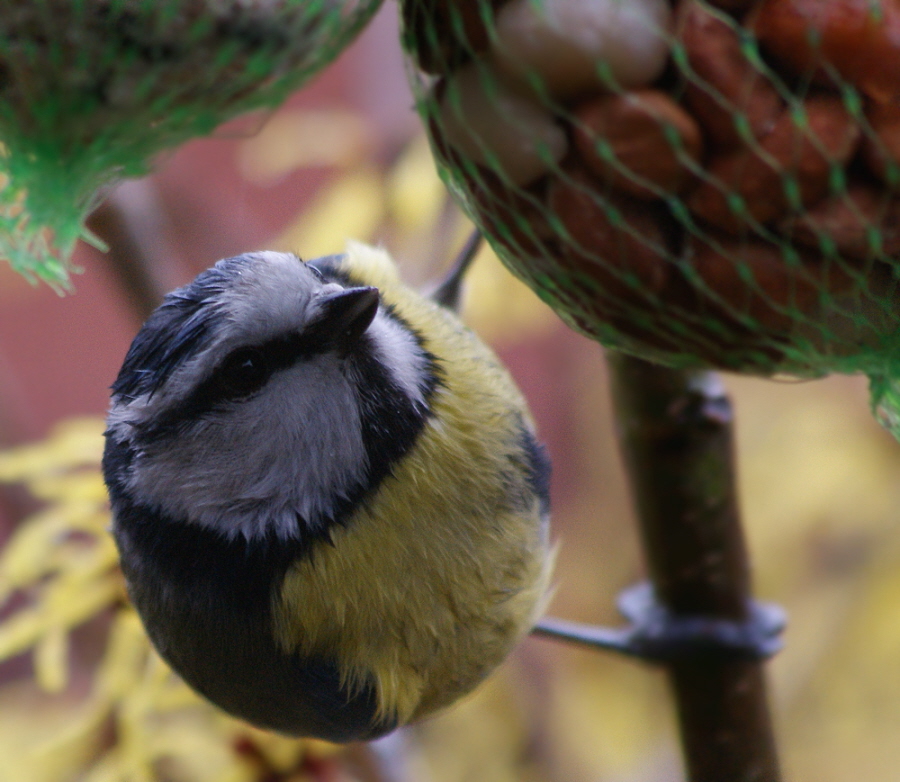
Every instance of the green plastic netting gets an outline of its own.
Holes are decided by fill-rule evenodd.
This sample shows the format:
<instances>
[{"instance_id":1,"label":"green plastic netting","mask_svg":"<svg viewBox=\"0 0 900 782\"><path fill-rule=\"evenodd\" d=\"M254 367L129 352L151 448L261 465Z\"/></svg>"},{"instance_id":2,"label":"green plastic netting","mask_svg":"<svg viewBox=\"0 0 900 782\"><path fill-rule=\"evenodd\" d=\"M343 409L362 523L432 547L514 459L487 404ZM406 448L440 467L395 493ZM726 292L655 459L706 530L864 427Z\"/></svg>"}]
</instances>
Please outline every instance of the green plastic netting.
<instances>
[{"instance_id":1,"label":"green plastic netting","mask_svg":"<svg viewBox=\"0 0 900 782\"><path fill-rule=\"evenodd\" d=\"M444 179L506 264L576 329L606 345L674 367L713 367L748 373L815 376L831 372L864 372L872 379L873 399L883 421L898 434L897 385L900 364L900 0L402 0L404 45L410 56L413 87Z\"/></svg>"},{"instance_id":2,"label":"green plastic netting","mask_svg":"<svg viewBox=\"0 0 900 782\"><path fill-rule=\"evenodd\" d=\"M381 0L0 0L0 174L5 179L0 194L0 252L17 270L40 277L62 288L67 284L67 260L77 238L84 235L83 218L96 203L99 189L119 178L146 174L155 153L212 131L218 124L245 111L276 106L293 90L335 57L377 9Z\"/></svg>"}]
</instances>

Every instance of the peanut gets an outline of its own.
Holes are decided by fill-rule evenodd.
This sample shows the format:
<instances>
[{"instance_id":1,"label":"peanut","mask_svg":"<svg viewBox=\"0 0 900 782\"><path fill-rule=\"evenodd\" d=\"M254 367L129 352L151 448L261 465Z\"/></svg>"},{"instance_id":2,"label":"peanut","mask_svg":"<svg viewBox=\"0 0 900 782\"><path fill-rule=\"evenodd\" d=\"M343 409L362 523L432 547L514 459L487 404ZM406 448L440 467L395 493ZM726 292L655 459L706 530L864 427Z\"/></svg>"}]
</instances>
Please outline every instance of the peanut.
<instances>
[{"instance_id":1,"label":"peanut","mask_svg":"<svg viewBox=\"0 0 900 782\"><path fill-rule=\"evenodd\" d=\"M701 153L702 143L699 127L693 118L664 93L656 90L638 90L618 95L603 95L580 105L574 112L574 144L590 171L612 187L640 198L651 199L682 191L693 179L691 167L697 167ZM613 162L600 151L599 143L608 146Z\"/></svg>"}]
</instances>

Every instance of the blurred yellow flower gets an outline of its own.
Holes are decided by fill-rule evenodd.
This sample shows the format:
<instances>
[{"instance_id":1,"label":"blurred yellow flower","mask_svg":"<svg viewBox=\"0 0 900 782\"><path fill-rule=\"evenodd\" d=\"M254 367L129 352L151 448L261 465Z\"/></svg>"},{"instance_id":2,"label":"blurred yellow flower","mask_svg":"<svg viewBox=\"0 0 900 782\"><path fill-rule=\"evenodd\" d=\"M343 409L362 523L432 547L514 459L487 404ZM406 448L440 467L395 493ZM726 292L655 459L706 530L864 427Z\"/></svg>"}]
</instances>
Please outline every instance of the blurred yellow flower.
<instances>
[{"instance_id":1,"label":"blurred yellow flower","mask_svg":"<svg viewBox=\"0 0 900 782\"><path fill-rule=\"evenodd\" d=\"M153 651L137 617L127 602L115 547L108 530L110 520L100 468L103 422L98 419L79 419L60 423L46 440L0 453L0 481L22 483L44 506L22 522L0 554L0 603L7 606L6 617L0 625L0 661L30 651L36 687L25 689L19 681L0 690L0 782L60 782L76 778L91 782L148 782L162 778L198 782L251 782L270 772L285 772L299 768L308 749L328 753L321 745L264 734L226 717L183 684ZM78 698L71 683L69 643L72 631L98 616L107 618L105 649L97 667L89 672L88 694ZM38 690L60 696L49 701Z\"/></svg>"}]
</instances>

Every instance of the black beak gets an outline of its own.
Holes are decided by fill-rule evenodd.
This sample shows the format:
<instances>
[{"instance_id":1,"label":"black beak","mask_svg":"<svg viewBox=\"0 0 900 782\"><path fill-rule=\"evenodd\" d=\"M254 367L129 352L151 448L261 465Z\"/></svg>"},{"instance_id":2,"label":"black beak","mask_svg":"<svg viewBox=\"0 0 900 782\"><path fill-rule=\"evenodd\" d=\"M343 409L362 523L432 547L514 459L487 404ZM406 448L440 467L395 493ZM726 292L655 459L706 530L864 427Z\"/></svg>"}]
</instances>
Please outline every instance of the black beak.
<instances>
[{"instance_id":1,"label":"black beak","mask_svg":"<svg viewBox=\"0 0 900 782\"><path fill-rule=\"evenodd\" d=\"M322 312L316 323L316 330L328 334L340 345L347 346L358 340L371 324L377 312L380 298L378 289L374 287L357 287L343 290L323 297L321 301Z\"/></svg>"}]
</instances>

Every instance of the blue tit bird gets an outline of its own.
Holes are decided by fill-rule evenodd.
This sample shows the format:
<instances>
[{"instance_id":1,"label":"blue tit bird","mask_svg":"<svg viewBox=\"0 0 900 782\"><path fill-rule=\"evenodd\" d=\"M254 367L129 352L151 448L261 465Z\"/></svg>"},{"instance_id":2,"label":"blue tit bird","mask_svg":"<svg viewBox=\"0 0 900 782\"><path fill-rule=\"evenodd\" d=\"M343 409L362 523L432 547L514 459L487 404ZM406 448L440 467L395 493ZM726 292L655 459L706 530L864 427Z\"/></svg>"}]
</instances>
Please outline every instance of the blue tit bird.
<instances>
[{"instance_id":1,"label":"blue tit bird","mask_svg":"<svg viewBox=\"0 0 900 782\"><path fill-rule=\"evenodd\" d=\"M129 594L157 651L190 686L222 709L266 730L339 742L372 739L451 704L482 681L533 626L545 602L552 557L548 543L548 462L521 394L491 351L446 308L403 285L386 252L352 243L345 254L304 262L294 255L261 251L223 260L165 298L135 337L112 389L103 465L113 513L113 529Z\"/></svg>"}]
</instances>

